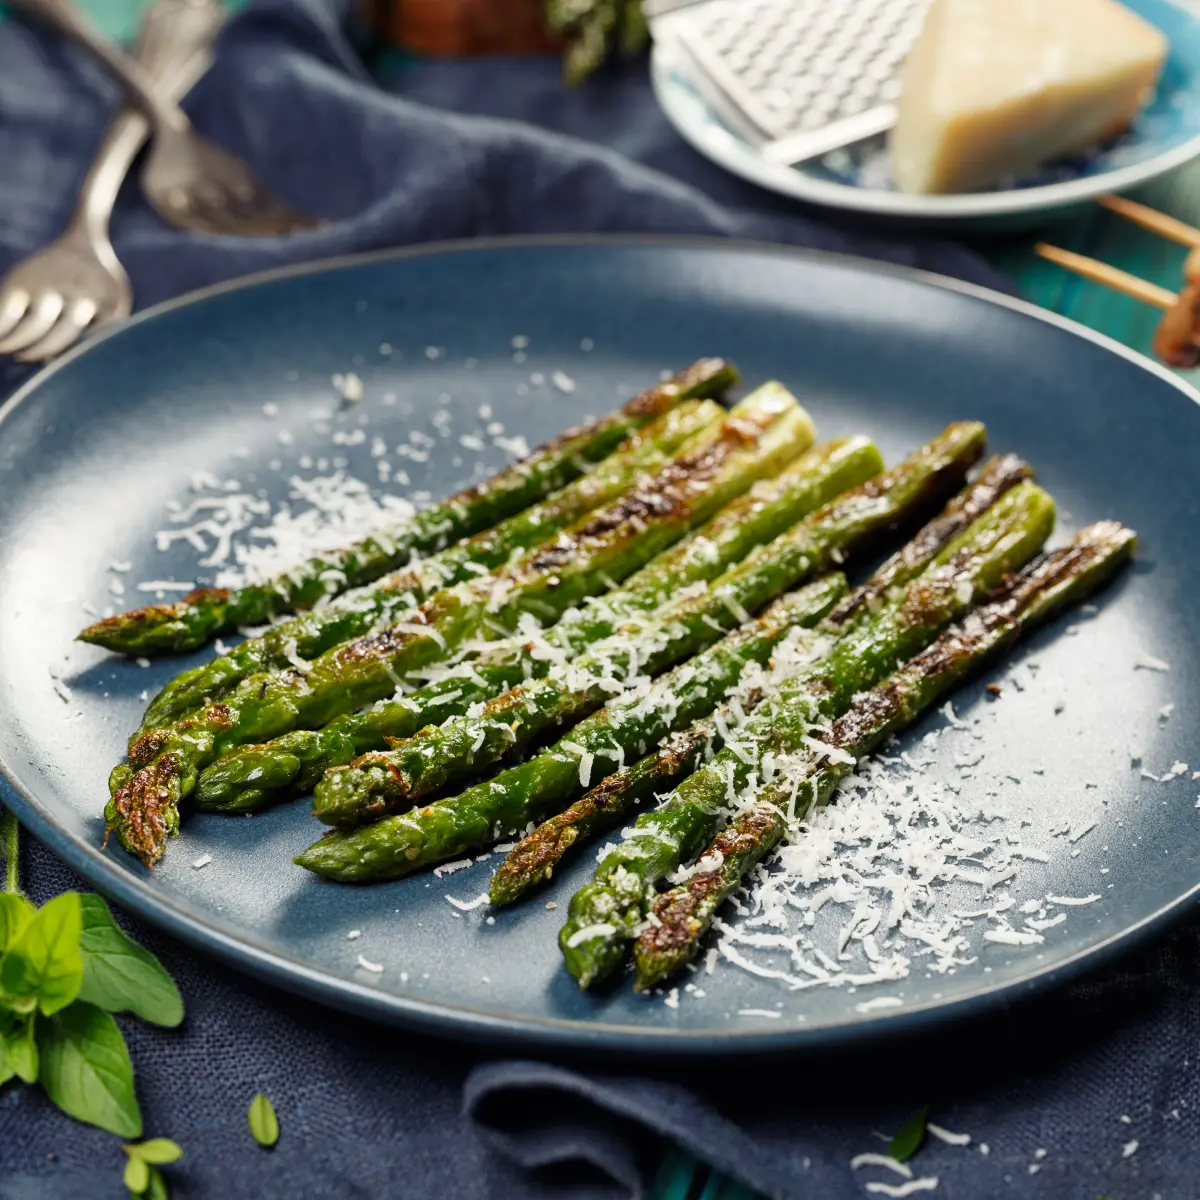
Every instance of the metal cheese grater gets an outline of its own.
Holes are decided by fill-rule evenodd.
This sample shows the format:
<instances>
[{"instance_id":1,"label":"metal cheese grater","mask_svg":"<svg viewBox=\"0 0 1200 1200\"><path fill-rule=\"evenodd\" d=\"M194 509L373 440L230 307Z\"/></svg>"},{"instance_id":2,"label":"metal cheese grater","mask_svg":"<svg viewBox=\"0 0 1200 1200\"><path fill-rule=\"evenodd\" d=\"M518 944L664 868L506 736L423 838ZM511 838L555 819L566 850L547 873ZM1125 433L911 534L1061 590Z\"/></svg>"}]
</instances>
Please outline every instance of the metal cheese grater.
<instances>
[{"instance_id":1,"label":"metal cheese grater","mask_svg":"<svg viewBox=\"0 0 1200 1200\"><path fill-rule=\"evenodd\" d=\"M777 163L797 163L882 133L895 123L900 69L921 25L929 0L658 0L647 0L646 9L656 39L667 40L682 53L683 64L696 87L723 119L760 149L764 157Z\"/></svg>"}]
</instances>

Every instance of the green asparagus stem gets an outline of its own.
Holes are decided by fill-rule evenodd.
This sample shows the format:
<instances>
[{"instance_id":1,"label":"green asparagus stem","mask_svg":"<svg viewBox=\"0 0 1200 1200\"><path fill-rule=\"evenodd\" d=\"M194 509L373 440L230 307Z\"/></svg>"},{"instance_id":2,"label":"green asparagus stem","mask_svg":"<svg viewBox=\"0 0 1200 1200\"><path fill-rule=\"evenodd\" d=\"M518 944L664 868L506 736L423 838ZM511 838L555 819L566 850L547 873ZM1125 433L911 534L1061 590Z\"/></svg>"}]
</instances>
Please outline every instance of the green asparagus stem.
<instances>
[{"instance_id":1,"label":"green asparagus stem","mask_svg":"<svg viewBox=\"0 0 1200 1200\"><path fill-rule=\"evenodd\" d=\"M393 693L401 675L444 659L469 638L513 631L526 613L551 624L563 611L611 581L622 579L763 476L778 470L812 443L812 421L779 385L767 385L736 407L720 428L720 436L696 455L675 461L613 505L592 514L518 562L436 594L415 611L409 620L327 651L303 669L247 677L228 697L167 729L149 732L131 750L130 765L113 771L105 820L125 847L151 865L162 855L168 837L178 830L178 802L192 793L199 770L234 746L272 738L296 728L314 728Z\"/></svg>"},{"instance_id":2,"label":"green asparagus stem","mask_svg":"<svg viewBox=\"0 0 1200 1200\"><path fill-rule=\"evenodd\" d=\"M860 695L819 741L830 750L815 750L784 766L777 780L764 787L752 805L733 820L700 857L715 864L654 899L650 919L634 945L637 988L644 990L666 980L695 956L717 910L726 898L741 887L754 867L817 806L828 803L841 781L855 770L856 764L890 736L913 723L964 678L1010 646L1027 629L1098 590L1133 555L1136 535L1114 522L1103 522L1082 530L1067 547L1039 556L1017 575L1006 581L994 595L872 691Z\"/></svg>"},{"instance_id":3,"label":"green asparagus stem","mask_svg":"<svg viewBox=\"0 0 1200 1200\"><path fill-rule=\"evenodd\" d=\"M782 536L803 518L834 503L837 498L881 474L884 464L876 446L863 436L842 439L809 452L778 477L756 484L748 493L725 507L712 521L632 575L619 591L591 598L577 610L566 615L547 636L548 643L573 654L617 631L631 620L675 602L690 585L715 580L753 550ZM520 664L525 674L513 680L547 673L548 666L536 659Z\"/></svg>"},{"instance_id":4,"label":"green asparagus stem","mask_svg":"<svg viewBox=\"0 0 1200 1200\"><path fill-rule=\"evenodd\" d=\"M631 766L611 774L562 812L545 821L516 844L493 875L489 885L489 901L496 906L513 903L552 878L554 870L567 854L595 835L611 829L650 797L670 788L699 765L707 752L721 749L721 726L736 719L731 706L723 705L716 711L725 719L706 718L667 737L659 747ZM745 711L751 711L762 696L754 693L750 704L740 704Z\"/></svg>"},{"instance_id":5,"label":"green asparagus stem","mask_svg":"<svg viewBox=\"0 0 1200 1200\"><path fill-rule=\"evenodd\" d=\"M240 681L253 672L283 668L298 658L308 661L333 646L392 622L439 590L507 563L513 553L540 545L584 515L617 499L642 477L661 468L670 457L720 420L724 413L716 402L691 400L629 435L617 450L589 472L541 502L386 579L382 583L276 625L262 635L245 640L226 653L178 675L150 703L132 743L146 731L173 722L228 693Z\"/></svg>"},{"instance_id":6,"label":"green asparagus stem","mask_svg":"<svg viewBox=\"0 0 1200 1200\"><path fill-rule=\"evenodd\" d=\"M326 597L372 581L403 565L414 553L429 553L491 526L557 490L613 451L628 435L675 406L685 396L720 395L737 377L735 368L722 360L706 359L631 400L625 407L591 424L566 432L485 482L465 490L420 513L401 526L375 535L344 550L312 558L286 575L238 589L199 588L172 605L155 605L107 619L82 630L79 639L127 654L151 655L196 649L214 637L242 626L263 624L278 614L309 607Z\"/></svg>"},{"instance_id":7,"label":"green asparagus stem","mask_svg":"<svg viewBox=\"0 0 1200 1200\"><path fill-rule=\"evenodd\" d=\"M982 515L1007 491L1033 475L1031 466L1015 454L994 455L985 463L970 487L964 489L949 502L941 514L931 521L877 570L869 580L846 597L830 615L829 620L835 626L845 625L883 600L891 589L905 585L921 573L944 547Z\"/></svg>"},{"instance_id":8,"label":"green asparagus stem","mask_svg":"<svg viewBox=\"0 0 1200 1200\"><path fill-rule=\"evenodd\" d=\"M901 662L923 649L942 630L1037 553L1053 526L1054 505L1047 493L1026 481L1011 490L940 553L929 568L877 612L844 628L824 659L784 681L745 726L745 733L761 742L763 753L792 754L803 748L807 727L815 720L836 717L848 707L857 692L875 685ZM574 894L559 942L569 971L585 989L620 966L654 896L656 883L693 856L712 837L729 802L744 790L757 765L726 748L707 766L686 779L659 809L639 816L633 833L601 861L593 882Z\"/></svg>"},{"instance_id":9,"label":"green asparagus stem","mask_svg":"<svg viewBox=\"0 0 1200 1200\"><path fill-rule=\"evenodd\" d=\"M983 428L970 424L950 427L931 456L926 448L895 473L873 480L822 509L721 576L703 593L670 606L663 615L619 631L578 661L560 663L552 676L513 688L485 705L479 716L465 716L439 727L429 726L387 751L369 753L348 766L331 769L316 786L314 810L326 823L344 825L363 819L361 814L397 811L448 786L462 782L489 765L521 752L549 731L577 721L601 705L634 673L654 675L706 646L790 586L838 561L861 540L894 524L918 499L928 502L929 488L942 483L952 463L958 468L950 474L956 484L982 446Z\"/></svg>"},{"instance_id":10,"label":"green asparagus stem","mask_svg":"<svg viewBox=\"0 0 1200 1200\"><path fill-rule=\"evenodd\" d=\"M638 753L675 727L706 715L741 677L749 663L763 663L788 631L816 623L844 591L845 579L838 574L779 600L769 611L672 674L647 697L603 710L580 724L548 751L452 798L348 832L332 832L294 859L299 865L339 882L371 882L399 877L490 844L551 812L581 787L586 787L598 756L622 759L627 752Z\"/></svg>"},{"instance_id":11,"label":"green asparagus stem","mask_svg":"<svg viewBox=\"0 0 1200 1200\"><path fill-rule=\"evenodd\" d=\"M690 774L704 753L721 749L720 729L736 727L753 706L742 700L722 705L716 716L677 733L637 763L610 776L572 806L542 824L513 848L493 877L489 892L493 904L513 903L527 891L549 879L562 857L591 837L612 827L650 796ZM839 602L824 624L827 629L839 628L884 599L890 590L910 581L955 537L1011 487L1031 474L1028 465L1014 456L996 456L987 462L973 484L951 499L944 510L858 588Z\"/></svg>"},{"instance_id":12,"label":"green asparagus stem","mask_svg":"<svg viewBox=\"0 0 1200 1200\"><path fill-rule=\"evenodd\" d=\"M311 790L328 768L348 763L363 753L384 749L391 739L409 738L424 726L440 724L524 680L545 675L554 661L551 655L538 653L537 642L503 646L469 660L442 679L401 698L378 702L369 712L341 717L320 730L297 730L265 744L239 747L218 760L200 774L194 798L197 807L211 811L242 812L256 810L286 796ZM694 534L662 553L625 581L622 587L569 612L543 636L548 648L574 653L614 631L625 620L661 607L688 585L713 579L756 546L772 539L795 521L883 469L878 450L867 438L850 437L815 448L775 477L755 484L745 495L731 502ZM327 819L318 804L316 816Z\"/></svg>"}]
</instances>

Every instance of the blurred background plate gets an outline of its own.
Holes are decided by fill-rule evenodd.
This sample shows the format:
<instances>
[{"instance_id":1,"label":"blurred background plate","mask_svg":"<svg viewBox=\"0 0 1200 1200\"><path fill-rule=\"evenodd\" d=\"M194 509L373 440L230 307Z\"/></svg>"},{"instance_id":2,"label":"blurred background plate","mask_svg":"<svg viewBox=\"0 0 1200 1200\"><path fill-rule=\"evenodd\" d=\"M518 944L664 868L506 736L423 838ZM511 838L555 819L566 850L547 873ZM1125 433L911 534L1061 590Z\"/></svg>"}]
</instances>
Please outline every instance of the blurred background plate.
<instances>
[{"instance_id":1,"label":"blurred background plate","mask_svg":"<svg viewBox=\"0 0 1200 1200\"><path fill-rule=\"evenodd\" d=\"M1200 712L1200 634L1193 615L1200 584L1200 491L1193 467L1200 426L1196 392L1166 371L1051 314L964 285L845 258L726 243L551 239L416 249L278 272L165 305L103 335L32 379L0 414L0 787L23 823L102 892L199 947L294 991L374 1017L480 1039L686 1054L825 1043L931 1023L1042 987L1162 923L1200 887L1200 816L1187 775L1149 781L1194 756ZM866 431L892 463L958 417L986 421L992 448L1026 454L1060 505L1059 538L1086 521L1117 516L1141 533L1140 562L1087 612L1038 633L989 678L1005 685L994 703L978 681L954 698L985 764L960 780L949 746L940 746L932 777L958 781L966 808L998 790L1002 818L977 827L980 838L1013 837L1029 856L1009 890L1015 906L1047 896L1099 897L1045 931L1044 945L999 945L968 929L974 961L941 975L915 955L910 976L879 987L800 991L722 964L674 1006L620 986L607 996L581 995L562 968L555 940L566 900L595 862L589 851L562 869L553 889L508 912L459 911L446 900L479 897L498 859L373 887L342 887L311 877L289 861L321 831L303 800L249 818L189 814L161 865L150 874L103 838L104 783L149 695L196 657L138 664L72 641L92 612L153 598L136 581L203 579L202 555L183 538L157 551L154 531L171 525L169 507L219 493L281 502L293 479L341 471L376 481L376 440L409 477L400 491L443 494L503 461L502 446L476 447L483 421L535 443L704 353L732 356L749 384L781 378L813 413L822 438ZM938 892L937 912L980 908L979 886L957 879ZM829 903L814 931L834 958L847 913ZM353 370L364 382L362 403L341 406L331 376ZM1144 653L1169 661L1170 672L1135 669ZM431 448L401 461L389 450L402 442ZM907 744L945 721L932 715Z\"/></svg>"},{"instance_id":2,"label":"blurred background plate","mask_svg":"<svg viewBox=\"0 0 1200 1200\"><path fill-rule=\"evenodd\" d=\"M1124 4L1162 30L1170 40L1171 52L1155 98L1128 133L1096 154L1052 166L1010 188L962 195L920 196L902 194L892 189L884 137L793 167L767 162L754 145L721 118L692 82L680 51L668 39L655 42L650 73L658 102L681 135L700 152L733 173L764 188L811 203L899 220L987 229L1019 229L1045 223L1099 195L1126 190L1169 173L1200 156L1200 19L1195 10L1167 0L1123 0Z\"/></svg>"}]
</instances>

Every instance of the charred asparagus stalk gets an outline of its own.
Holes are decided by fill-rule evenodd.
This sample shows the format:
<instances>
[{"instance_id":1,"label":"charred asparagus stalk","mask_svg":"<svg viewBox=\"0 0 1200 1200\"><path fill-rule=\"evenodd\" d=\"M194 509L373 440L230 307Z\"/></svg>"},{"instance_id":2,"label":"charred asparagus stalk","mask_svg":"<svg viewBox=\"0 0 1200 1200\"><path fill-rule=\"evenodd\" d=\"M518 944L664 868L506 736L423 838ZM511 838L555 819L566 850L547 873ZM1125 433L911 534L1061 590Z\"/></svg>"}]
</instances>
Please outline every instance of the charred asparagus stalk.
<instances>
[{"instance_id":1,"label":"charred asparagus stalk","mask_svg":"<svg viewBox=\"0 0 1200 1200\"><path fill-rule=\"evenodd\" d=\"M893 473L872 480L806 519L716 580L705 592L668 608L663 615L613 635L581 660L562 663L553 676L516 687L486 704L479 716L465 716L439 727L430 726L388 750L368 754L346 767L331 769L316 787L314 810L322 820L339 825L355 822L357 814L397 811L531 745L547 731L577 721L606 702L632 673L654 675L717 640L721 635L789 587L838 560L864 538L892 525L949 480L956 485L982 447L984 428L966 423L954 426Z\"/></svg>"},{"instance_id":2,"label":"charred asparagus stalk","mask_svg":"<svg viewBox=\"0 0 1200 1200\"><path fill-rule=\"evenodd\" d=\"M557 490L582 474L588 465L606 457L630 434L674 407L685 396L719 396L737 377L734 366L719 359L705 359L631 400L625 407L589 425L567 431L484 483L471 487L422 512L403 525L374 535L344 550L312 558L293 571L266 582L236 589L200 588L171 605L156 605L106 619L83 630L79 639L127 654L159 654L196 649L212 638L241 626L262 624L278 614L312 606L325 597L374 580L406 563L413 554L432 552L489 527Z\"/></svg>"},{"instance_id":3,"label":"charred asparagus stalk","mask_svg":"<svg viewBox=\"0 0 1200 1200\"><path fill-rule=\"evenodd\" d=\"M227 698L168 728L147 733L131 750L129 766L114 770L105 821L125 846L149 864L157 861L178 825L178 802L193 791L199 770L232 747L271 738L295 728L314 728L393 693L402 674L444 659L469 638L514 630L525 613L550 624L567 608L614 579L622 579L759 478L778 470L812 442L810 418L780 386L763 388L734 408L715 441L694 456L674 461L646 483L512 565L438 593L412 613L412 619L330 650L303 669L247 677Z\"/></svg>"},{"instance_id":4,"label":"charred asparagus stalk","mask_svg":"<svg viewBox=\"0 0 1200 1200\"><path fill-rule=\"evenodd\" d=\"M661 793L692 772L704 756L722 748L722 730L737 728L762 697L755 694L725 702L712 717L677 733L637 763L610 776L563 812L554 816L518 842L494 874L489 889L492 904L512 903L549 878L562 858L590 838L613 827L653 794ZM1013 455L990 458L972 485L953 497L944 510L865 582L839 602L824 623L831 630L845 625L885 598L889 590L911 580L954 538L1006 491L1030 475L1030 467Z\"/></svg>"},{"instance_id":5,"label":"charred asparagus stalk","mask_svg":"<svg viewBox=\"0 0 1200 1200\"><path fill-rule=\"evenodd\" d=\"M997 454L986 461L970 487L964 489L951 499L941 514L932 520L883 564L866 582L843 599L830 615L829 620L835 626L844 625L883 600L890 590L908 583L925 569L938 553L993 505L1005 492L1033 475L1032 469L1026 461L1013 454Z\"/></svg>"},{"instance_id":6,"label":"charred asparagus stalk","mask_svg":"<svg viewBox=\"0 0 1200 1200\"><path fill-rule=\"evenodd\" d=\"M778 601L763 617L732 634L679 671L641 701L596 713L546 752L464 792L407 814L392 816L351 831L330 833L296 858L297 864L339 882L370 882L395 878L486 846L544 816L590 780L597 757L622 758L668 733L674 724L685 724L708 713L751 663L762 663L790 630L815 623L845 590L845 579L839 575L822 580Z\"/></svg>"},{"instance_id":7,"label":"charred asparagus stalk","mask_svg":"<svg viewBox=\"0 0 1200 1200\"><path fill-rule=\"evenodd\" d=\"M661 468L675 452L695 450L694 440L721 419L724 413L715 401L687 401L628 436L618 449L590 471L543 501L392 576L380 584L274 626L264 634L243 641L228 652L178 675L151 701L131 744L145 731L177 720L205 704L220 698L250 673L282 668L298 659L310 660L335 645L392 622L437 591L507 563L513 554L540 545L581 517L617 499L647 475Z\"/></svg>"},{"instance_id":8,"label":"charred asparagus stalk","mask_svg":"<svg viewBox=\"0 0 1200 1200\"><path fill-rule=\"evenodd\" d=\"M1054 505L1047 493L1026 481L1010 491L957 538L897 598L842 631L822 660L783 681L746 725L746 733L776 755L799 751L804 730L795 723L777 724L779 712L796 712L808 723L841 715L858 692L875 685L901 662L915 654L1037 552L1053 528ZM569 971L585 989L620 966L653 898L658 881L696 854L715 832L731 796L741 794L758 765L727 748L702 770L685 779L661 807L638 818L633 833L602 860L593 882L574 894L559 942Z\"/></svg>"},{"instance_id":9,"label":"charred asparagus stalk","mask_svg":"<svg viewBox=\"0 0 1200 1200\"><path fill-rule=\"evenodd\" d=\"M384 749L391 739L410 737L424 726L438 724L528 678L541 677L566 653L574 653L611 632L624 620L657 609L690 584L711 580L757 545L768 541L806 514L883 469L879 453L868 439L855 436L809 451L778 476L761 482L725 507L695 534L659 555L617 589L567 614L537 642L503 646L470 660L444 678L401 698L379 702L369 712L342 717L320 730L296 730L266 744L239 747L202 772L196 790L196 805L207 810L249 812L292 792L312 790L327 768L348 763L365 752Z\"/></svg>"},{"instance_id":10,"label":"charred asparagus stalk","mask_svg":"<svg viewBox=\"0 0 1200 1200\"><path fill-rule=\"evenodd\" d=\"M999 591L872 691L860 695L819 739L826 748L802 753L798 760L776 765L776 778L723 830L700 857L714 865L657 897L649 908L652 915L633 946L637 988L646 989L668 978L694 957L721 903L744 883L752 869L792 831L802 832L800 824L814 807L828 803L840 782L855 770L857 762L893 734L910 725L968 675L1011 645L1025 629L1044 621L1099 589L1132 556L1136 535L1114 522L1102 522L1082 530L1067 547L1041 555L1000 587ZM777 724L798 723L789 741L799 741L806 723L802 706L788 705L776 713Z\"/></svg>"},{"instance_id":11,"label":"charred asparagus stalk","mask_svg":"<svg viewBox=\"0 0 1200 1200\"><path fill-rule=\"evenodd\" d=\"M761 702L761 690L754 690L746 701L722 704L712 716L668 736L659 747L633 764L608 776L562 812L550 817L516 844L493 875L489 885L489 902L497 906L516 902L533 889L549 881L561 860L587 839L612 828L653 795L670 788L696 768L707 753L719 750L722 744L721 728L735 719L734 707L750 712Z\"/></svg>"}]
</instances>

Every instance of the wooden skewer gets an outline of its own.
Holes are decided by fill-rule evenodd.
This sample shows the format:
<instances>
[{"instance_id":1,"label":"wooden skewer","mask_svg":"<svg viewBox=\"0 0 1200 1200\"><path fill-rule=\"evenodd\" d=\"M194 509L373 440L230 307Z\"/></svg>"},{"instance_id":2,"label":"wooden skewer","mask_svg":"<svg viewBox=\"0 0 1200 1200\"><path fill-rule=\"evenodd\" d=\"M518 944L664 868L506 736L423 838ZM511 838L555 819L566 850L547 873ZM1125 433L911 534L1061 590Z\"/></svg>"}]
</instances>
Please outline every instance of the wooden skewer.
<instances>
[{"instance_id":1,"label":"wooden skewer","mask_svg":"<svg viewBox=\"0 0 1200 1200\"><path fill-rule=\"evenodd\" d=\"M1165 314L1158 323L1153 340L1154 352L1172 366L1191 369L1200 366L1200 279L1187 278L1183 291L1177 295L1167 289L1094 259L1039 242L1034 249L1038 255L1084 277L1163 310Z\"/></svg>"},{"instance_id":2,"label":"wooden skewer","mask_svg":"<svg viewBox=\"0 0 1200 1200\"><path fill-rule=\"evenodd\" d=\"M1142 204L1115 195L1101 196L1097 201L1099 205L1145 229L1190 248L1200 247L1200 229Z\"/></svg>"},{"instance_id":3,"label":"wooden skewer","mask_svg":"<svg viewBox=\"0 0 1200 1200\"><path fill-rule=\"evenodd\" d=\"M1170 310L1178 300L1177 295L1165 288L1092 258L1039 242L1034 249L1038 255L1083 277L1099 283L1121 293L1164 310Z\"/></svg>"}]
</instances>

